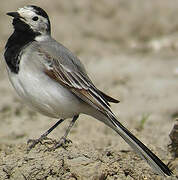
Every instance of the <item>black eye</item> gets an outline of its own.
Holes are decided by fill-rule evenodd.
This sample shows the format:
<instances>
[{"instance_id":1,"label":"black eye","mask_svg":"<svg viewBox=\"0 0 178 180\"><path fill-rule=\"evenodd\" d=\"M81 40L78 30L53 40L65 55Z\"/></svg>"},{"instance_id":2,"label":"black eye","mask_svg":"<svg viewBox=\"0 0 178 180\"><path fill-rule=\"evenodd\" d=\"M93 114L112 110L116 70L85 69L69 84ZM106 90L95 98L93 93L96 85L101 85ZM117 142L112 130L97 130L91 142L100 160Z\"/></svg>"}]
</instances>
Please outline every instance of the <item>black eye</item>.
<instances>
[{"instance_id":1,"label":"black eye","mask_svg":"<svg viewBox=\"0 0 178 180\"><path fill-rule=\"evenodd\" d=\"M38 19L38 17L36 16L32 18L33 21L37 21Z\"/></svg>"}]
</instances>

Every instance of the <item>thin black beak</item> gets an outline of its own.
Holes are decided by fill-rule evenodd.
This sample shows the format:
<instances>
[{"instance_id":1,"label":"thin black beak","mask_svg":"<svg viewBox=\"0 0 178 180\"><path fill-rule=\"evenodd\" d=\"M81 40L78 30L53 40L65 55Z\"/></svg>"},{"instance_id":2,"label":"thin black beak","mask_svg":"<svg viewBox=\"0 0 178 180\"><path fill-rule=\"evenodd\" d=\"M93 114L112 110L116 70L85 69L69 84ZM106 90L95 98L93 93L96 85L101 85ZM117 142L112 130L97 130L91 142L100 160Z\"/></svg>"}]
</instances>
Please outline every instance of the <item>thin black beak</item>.
<instances>
[{"instance_id":1,"label":"thin black beak","mask_svg":"<svg viewBox=\"0 0 178 180\"><path fill-rule=\"evenodd\" d=\"M18 12L9 12L6 14L15 18L22 18Z\"/></svg>"}]
</instances>

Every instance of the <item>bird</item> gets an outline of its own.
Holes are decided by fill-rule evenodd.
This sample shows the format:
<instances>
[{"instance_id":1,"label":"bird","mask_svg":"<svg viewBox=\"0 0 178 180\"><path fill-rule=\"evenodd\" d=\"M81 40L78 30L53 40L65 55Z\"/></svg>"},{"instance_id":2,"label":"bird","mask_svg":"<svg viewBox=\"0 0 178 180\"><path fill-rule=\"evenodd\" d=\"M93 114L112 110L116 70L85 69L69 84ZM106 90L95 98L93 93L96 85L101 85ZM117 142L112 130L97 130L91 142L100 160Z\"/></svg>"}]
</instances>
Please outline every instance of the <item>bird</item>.
<instances>
[{"instance_id":1,"label":"bird","mask_svg":"<svg viewBox=\"0 0 178 180\"><path fill-rule=\"evenodd\" d=\"M45 10L35 5L27 5L14 12L9 12L6 14L14 18L13 19L12 23L14 30L12 34L6 42L4 55L9 79L12 85L15 89L17 93L27 105L44 115L49 117L59 119L56 123L37 139L30 139L28 142L29 146L29 150L35 147L36 144L47 138L47 135L66 119L72 119L63 137L56 143L55 148L61 146L62 142L66 143L68 133L78 118L80 114L85 114L93 117L108 126L121 136L136 153L150 165L157 174L164 176L170 176L174 173L149 149L125 127L117 119L110 107L110 103L118 103L119 101L106 94L97 88L90 79L84 66L77 56L60 43L51 37L51 27L49 17Z\"/></svg>"}]
</instances>

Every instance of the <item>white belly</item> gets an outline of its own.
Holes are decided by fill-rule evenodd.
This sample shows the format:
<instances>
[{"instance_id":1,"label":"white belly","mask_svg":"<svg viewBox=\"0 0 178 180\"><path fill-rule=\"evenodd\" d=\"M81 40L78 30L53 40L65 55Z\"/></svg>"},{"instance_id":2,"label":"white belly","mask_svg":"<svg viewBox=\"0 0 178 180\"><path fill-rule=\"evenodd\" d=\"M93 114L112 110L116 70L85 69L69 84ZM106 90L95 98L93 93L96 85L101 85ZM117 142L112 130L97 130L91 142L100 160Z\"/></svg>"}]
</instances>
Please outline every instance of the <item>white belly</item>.
<instances>
[{"instance_id":1,"label":"white belly","mask_svg":"<svg viewBox=\"0 0 178 180\"><path fill-rule=\"evenodd\" d=\"M81 109L82 109L87 105L81 101L77 98L67 89L62 86L58 83L52 80L46 75L42 72L40 74L38 70L33 69L33 74L30 69L32 69L27 66L25 66L21 65L19 73L17 74L11 73L8 69L9 73L9 77L12 84L16 90L18 94L22 99L22 100L34 109L41 113L50 117L59 118L68 118L72 117L77 114L81 113Z\"/></svg>"}]
</instances>

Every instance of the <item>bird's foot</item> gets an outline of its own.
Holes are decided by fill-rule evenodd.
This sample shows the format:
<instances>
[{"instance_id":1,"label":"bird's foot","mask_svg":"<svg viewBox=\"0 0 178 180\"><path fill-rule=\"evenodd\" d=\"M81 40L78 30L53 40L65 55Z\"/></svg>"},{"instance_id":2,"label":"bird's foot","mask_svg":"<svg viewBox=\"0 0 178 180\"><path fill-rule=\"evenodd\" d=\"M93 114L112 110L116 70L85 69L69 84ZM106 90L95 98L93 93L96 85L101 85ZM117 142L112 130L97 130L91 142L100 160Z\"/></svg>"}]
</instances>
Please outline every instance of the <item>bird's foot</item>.
<instances>
[{"instance_id":1,"label":"bird's foot","mask_svg":"<svg viewBox=\"0 0 178 180\"><path fill-rule=\"evenodd\" d=\"M67 137L62 136L64 137L60 137L62 138L58 141L54 142L54 143L53 147L49 148L50 151L54 150L60 147L63 147L65 150L67 146L68 148L68 144L73 142L71 140L66 138Z\"/></svg>"},{"instance_id":2,"label":"bird's foot","mask_svg":"<svg viewBox=\"0 0 178 180\"><path fill-rule=\"evenodd\" d=\"M56 142L56 141L52 139L45 136L41 136L40 138L36 139L30 139L27 141L28 149L27 147L27 152L28 152L32 149L38 144L40 143L43 144L55 144ZM46 140L45 141L45 142L42 141Z\"/></svg>"}]
</instances>

